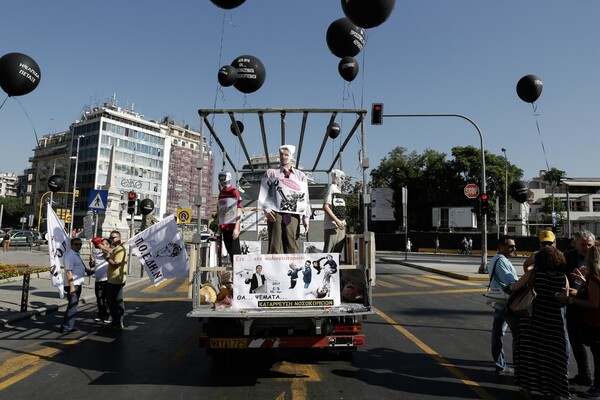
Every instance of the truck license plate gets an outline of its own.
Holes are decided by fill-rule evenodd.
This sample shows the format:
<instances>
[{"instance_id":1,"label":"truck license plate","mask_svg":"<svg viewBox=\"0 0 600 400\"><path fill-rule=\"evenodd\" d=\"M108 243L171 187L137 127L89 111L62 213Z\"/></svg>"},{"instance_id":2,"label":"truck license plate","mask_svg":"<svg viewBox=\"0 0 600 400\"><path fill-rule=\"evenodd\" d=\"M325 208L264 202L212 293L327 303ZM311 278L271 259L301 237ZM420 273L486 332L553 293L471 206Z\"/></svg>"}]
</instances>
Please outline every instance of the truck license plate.
<instances>
[{"instance_id":1,"label":"truck license plate","mask_svg":"<svg viewBox=\"0 0 600 400\"><path fill-rule=\"evenodd\" d=\"M222 338L210 338L210 348L247 348L247 341L244 339Z\"/></svg>"}]
</instances>

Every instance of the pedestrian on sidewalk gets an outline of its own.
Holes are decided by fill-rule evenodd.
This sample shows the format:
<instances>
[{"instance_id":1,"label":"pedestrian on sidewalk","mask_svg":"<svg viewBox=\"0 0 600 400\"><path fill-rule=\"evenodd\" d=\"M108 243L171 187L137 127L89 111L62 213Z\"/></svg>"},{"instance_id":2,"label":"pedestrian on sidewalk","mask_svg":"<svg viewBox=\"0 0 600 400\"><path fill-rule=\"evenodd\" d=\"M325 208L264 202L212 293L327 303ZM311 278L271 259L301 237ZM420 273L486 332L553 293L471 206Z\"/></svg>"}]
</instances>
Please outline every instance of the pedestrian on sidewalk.
<instances>
[{"instance_id":1,"label":"pedestrian on sidewalk","mask_svg":"<svg viewBox=\"0 0 600 400\"><path fill-rule=\"evenodd\" d=\"M8 231L4 234L3 239L3 250L4 252L8 252L10 249L10 235Z\"/></svg>"},{"instance_id":2,"label":"pedestrian on sidewalk","mask_svg":"<svg viewBox=\"0 0 600 400\"><path fill-rule=\"evenodd\" d=\"M95 285L94 287L98 311L95 321L98 322L110 323L109 312L106 297L106 285L108 277L108 262L105 258L101 246L109 248L111 242L107 239L102 239L97 237L92 239L92 241L94 248L90 256L89 266L93 272L95 280Z\"/></svg>"},{"instance_id":3,"label":"pedestrian on sidewalk","mask_svg":"<svg viewBox=\"0 0 600 400\"><path fill-rule=\"evenodd\" d=\"M112 328L119 330L124 329L123 318L125 311L125 306L123 296L123 289L125 285L127 277L127 250L121 241L121 236L119 231L113 230L110 234L109 238L112 248L101 245L105 259L108 263L108 277L106 287L106 295L107 303L112 319Z\"/></svg>"},{"instance_id":4,"label":"pedestrian on sidewalk","mask_svg":"<svg viewBox=\"0 0 600 400\"><path fill-rule=\"evenodd\" d=\"M506 362L502 339L505 334L508 327L510 327L513 337L513 351L515 346L515 339L517 332L517 325L514 319L504 313L505 303L496 303L494 307L493 322L491 334L491 348L496 374L502 375L513 373L513 369L508 367ZM512 257L516 249L515 241L513 237L509 236L501 236L497 243L498 249L497 253L490 262L491 267L488 271L490 278L490 288L493 288L505 290L506 286L518 280L517 273L509 257Z\"/></svg>"},{"instance_id":5,"label":"pedestrian on sidewalk","mask_svg":"<svg viewBox=\"0 0 600 400\"><path fill-rule=\"evenodd\" d=\"M86 266L81 258L80 251L82 246L82 242L80 238L71 238L71 249L68 250L64 258L64 266L67 285L64 290L67 294L68 305L64 315L61 327L61 333L68 333L76 331L75 325L75 321L78 309L78 304L86 272L91 272Z\"/></svg>"},{"instance_id":6,"label":"pedestrian on sidewalk","mask_svg":"<svg viewBox=\"0 0 600 400\"><path fill-rule=\"evenodd\" d=\"M439 253L440 251L440 242L438 237L435 237L434 242L434 250L435 254Z\"/></svg>"}]
</instances>

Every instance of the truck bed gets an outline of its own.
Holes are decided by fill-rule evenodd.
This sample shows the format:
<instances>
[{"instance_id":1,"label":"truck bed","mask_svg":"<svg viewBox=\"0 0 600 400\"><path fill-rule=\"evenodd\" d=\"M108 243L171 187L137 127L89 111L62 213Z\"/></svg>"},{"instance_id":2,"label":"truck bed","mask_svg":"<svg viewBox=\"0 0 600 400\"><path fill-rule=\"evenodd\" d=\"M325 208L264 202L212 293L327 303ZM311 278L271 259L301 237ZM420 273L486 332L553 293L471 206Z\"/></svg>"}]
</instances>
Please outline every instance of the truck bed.
<instances>
[{"instance_id":1,"label":"truck bed","mask_svg":"<svg viewBox=\"0 0 600 400\"><path fill-rule=\"evenodd\" d=\"M314 318L343 317L364 315L375 314L371 307L356 303L341 303L341 306L321 308L316 307L312 308L261 309L242 309L238 310L229 308L221 308L215 309L212 304L203 305L196 307L186 315L187 317L194 318L235 318L244 319L267 318Z\"/></svg>"}]
</instances>

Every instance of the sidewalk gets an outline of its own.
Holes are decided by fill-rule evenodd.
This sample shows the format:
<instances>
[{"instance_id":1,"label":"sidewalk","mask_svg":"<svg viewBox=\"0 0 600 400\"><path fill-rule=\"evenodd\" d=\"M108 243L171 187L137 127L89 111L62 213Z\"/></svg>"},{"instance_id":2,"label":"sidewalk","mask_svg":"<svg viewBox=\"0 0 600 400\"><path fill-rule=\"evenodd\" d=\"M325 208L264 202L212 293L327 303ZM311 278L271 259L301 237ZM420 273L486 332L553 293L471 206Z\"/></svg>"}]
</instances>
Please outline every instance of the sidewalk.
<instances>
[{"instance_id":1,"label":"sidewalk","mask_svg":"<svg viewBox=\"0 0 600 400\"><path fill-rule=\"evenodd\" d=\"M52 280L49 272L30 275L29 288L26 304L27 311L21 313L21 306L23 299L23 286L24 280L23 276L0 280L0 328L18 321L36 316L55 312L66 308L66 296L61 299L57 288L52 286ZM49 265L49 258L47 246L42 246L39 250L20 247L18 249L11 247L11 252L0 252L0 263L7 264L28 264L33 267L45 267ZM135 285L142 284L150 284L146 274L140 279L141 264L137 258L132 256L130 269L125 290ZM94 289L95 281L93 277L85 277L80 304L96 304ZM82 259L87 260L88 256L82 249Z\"/></svg>"}]
</instances>

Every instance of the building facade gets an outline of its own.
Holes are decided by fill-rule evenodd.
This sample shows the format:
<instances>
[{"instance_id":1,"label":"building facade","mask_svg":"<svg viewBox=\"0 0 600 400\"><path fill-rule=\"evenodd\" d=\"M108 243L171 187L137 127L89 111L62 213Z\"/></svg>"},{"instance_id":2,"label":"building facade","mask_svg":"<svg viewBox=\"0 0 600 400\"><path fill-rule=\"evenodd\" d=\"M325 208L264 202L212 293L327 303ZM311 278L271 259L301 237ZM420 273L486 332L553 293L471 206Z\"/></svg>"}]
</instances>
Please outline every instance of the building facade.
<instances>
[{"instance_id":1,"label":"building facade","mask_svg":"<svg viewBox=\"0 0 600 400\"><path fill-rule=\"evenodd\" d=\"M74 207L73 228L83 227L83 218L88 212L88 201L93 190L103 190L108 181L108 170L111 153L114 147L115 166L113 184L122 194L122 204L125 205L128 192L135 192L139 199L151 199L155 206L153 215L160 219L176 210L179 202L186 198L191 204L198 193L198 179L193 185L193 172L182 170L179 160L184 156L195 166L200 153L200 134L166 120L160 123L146 119L139 113L118 107L111 103L106 103L101 107L95 107L84 112L82 116L71 125L69 131L43 138L31 159L32 167L26 171L28 183L25 205L33 210L41 209L44 194L48 192L47 180L52 175L57 174L65 177L65 202L59 204L69 210ZM212 179L213 165L209 151L204 151L202 187L208 199L212 197ZM210 215L210 203L203 207L202 219ZM55 206L64 199L60 195L53 195ZM75 186L77 195L74 200L72 193ZM181 137L185 137L185 146L181 142ZM178 196L169 196L174 191Z\"/></svg>"}]
</instances>

